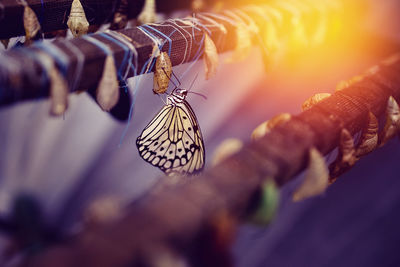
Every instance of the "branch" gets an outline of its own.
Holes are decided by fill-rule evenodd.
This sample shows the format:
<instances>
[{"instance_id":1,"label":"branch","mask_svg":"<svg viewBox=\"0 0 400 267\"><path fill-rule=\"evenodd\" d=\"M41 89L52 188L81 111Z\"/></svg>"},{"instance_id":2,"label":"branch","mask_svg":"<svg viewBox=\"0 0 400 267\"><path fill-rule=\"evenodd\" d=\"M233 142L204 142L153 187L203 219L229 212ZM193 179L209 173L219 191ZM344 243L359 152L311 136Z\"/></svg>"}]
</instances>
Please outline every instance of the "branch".
<instances>
[{"instance_id":1,"label":"branch","mask_svg":"<svg viewBox=\"0 0 400 267\"><path fill-rule=\"evenodd\" d=\"M251 211L255 194L266 177L274 177L278 184L283 185L306 167L309 149L315 147L325 155L338 145L339 136L342 128L347 128L353 135L364 127L369 111L380 117L384 112L389 96L400 99L400 61L398 60L389 64L380 65L379 71L366 77L362 80L338 92L287 122L274 128L271 132L255 143L248 144L238 153L200 176L174 188L163 188L159 193L150 195L129 208L125 217L111 225L86 230L80 234L70 243L51 249L35 258L31 266L40 267L63 266L158 266L149 264L150 260L166 251L170 251L188 259L194 266L202 260L198 242L199 238L204 231L204 227L218 214L227 212L235 219L242 218Z\"/></svg>"}]
</instances>

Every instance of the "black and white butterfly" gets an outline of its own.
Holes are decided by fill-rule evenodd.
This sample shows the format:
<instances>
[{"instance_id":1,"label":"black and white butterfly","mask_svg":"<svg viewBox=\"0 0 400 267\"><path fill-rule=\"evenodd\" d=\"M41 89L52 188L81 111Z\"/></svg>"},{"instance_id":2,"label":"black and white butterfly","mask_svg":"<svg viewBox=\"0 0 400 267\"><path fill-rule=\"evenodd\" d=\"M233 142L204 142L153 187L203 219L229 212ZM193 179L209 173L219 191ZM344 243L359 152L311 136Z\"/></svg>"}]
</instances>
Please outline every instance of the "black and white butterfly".
<instances>
[{"instance_id":1,"label":"black and white butterfly","mask_svg":"<svg viewBox=\"0 0 400 267\"><path fill-rule=\"evenodd\" d=\"M137 139L136 143L140 156L146 161L154 166L159 168L168 175L176 173L179 174L189 175L198 173L203 170L205 161L205 152L203 139L197 119L190 105L186 100L188 90L176 87L168 96L166 104L151 121L145 128Z\"/></svg>"}]
</instances>

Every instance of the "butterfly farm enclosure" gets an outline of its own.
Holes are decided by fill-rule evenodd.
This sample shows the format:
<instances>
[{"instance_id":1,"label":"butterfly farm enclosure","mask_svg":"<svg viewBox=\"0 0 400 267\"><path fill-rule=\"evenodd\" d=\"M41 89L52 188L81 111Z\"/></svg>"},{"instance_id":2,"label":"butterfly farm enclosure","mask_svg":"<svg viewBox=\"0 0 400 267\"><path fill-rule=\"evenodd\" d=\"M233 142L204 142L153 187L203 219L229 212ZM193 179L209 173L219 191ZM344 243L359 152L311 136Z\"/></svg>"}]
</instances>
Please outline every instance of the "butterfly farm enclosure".
<instances>
[{"instance_id":1,"label":"butterfly farm enclosure","mask_svg":"<svg viewBox=\"0 0 400 267\"><path fill-rule=\"evenodd\" d=\"M184 1L126 0L0 0L0 266L96 266L212 266L260 267L265 266L399 266L398 248L400 215L397 211L400 204L399 182L400 90L400 2L393 0L323 0L237 0L233 1L189 0Z\"/></svg>"}]
</instances>

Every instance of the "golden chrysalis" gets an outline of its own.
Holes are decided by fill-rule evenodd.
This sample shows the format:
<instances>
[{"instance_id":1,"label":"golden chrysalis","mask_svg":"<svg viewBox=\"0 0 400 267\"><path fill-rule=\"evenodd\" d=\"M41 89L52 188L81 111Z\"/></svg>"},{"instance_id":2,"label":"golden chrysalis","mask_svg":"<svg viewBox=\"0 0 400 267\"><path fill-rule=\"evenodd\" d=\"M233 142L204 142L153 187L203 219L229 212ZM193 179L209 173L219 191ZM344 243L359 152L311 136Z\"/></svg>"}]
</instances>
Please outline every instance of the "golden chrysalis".
<instances>
[{"instance_id":1,"label":"golden chrysalis","mask_svg":"<svg viewBox=\"0 0 400 267\"><path fill-rule=\"evenodd\" d=\"M8 46L10 39L2 39L0 40L4 46L5 49L9 48L8 47Z\"/></svg>"},{"instance_id":2,"label":"golden chrysalis","mask_svg":"<svg viewBox=\"0 0 400 267\"><path fill-rule=\"evenodd\" d=\"M386 122L384 128L379 137L379 144L380 148L382 146L389 140L397 134L400 128L400 112L398 104L395 99L391 96L390 96L388 100L386 111Z\"/></svg>"},{"instance_id":3,"label":"golden chrysalis","mask_svg":"<svg viewBox=\"0 0 400 267\"><path fill-rule=\"evenodd\" d=\"M363 129L359 145L357 146L356 153L356 157L360 157L365 155L371 152L377 147L378 143L378 127L379 127L377 118L376 117L373 113L369 112L369 116L367 125L368 126Z\"/></svg>"},{"instance_id":4,"label":"golden chrysalis","mask_svg":"<svg viewBox=\"0 0 400 267\"><path fill-rule=\"evenodd\" d=\"M50 98L50 115L57 116L64 114L68 106L68 97L69 91L67 82L61 74L57 68L55 64L53 59L48 55L44 53L40 52L39 56L42 63L45 67L50 81L50 86L49 90Z\"/></svg>"},{"instance_id":5,"label":"golden chrysalis","mask_svg":"<svg viewBox=\"0 0 400 267\"><path fill-rule=\"evenodd\" d=\"M128 20L128 0L121 0L118 7L117 11L114 14L113 20L110 26L111 31L112 30L116 30L125 28L127 24Z\"/></svg>"},{"instance_id":6,"label":"golden chrysalis","mask_svg":"<svg viewBox=\"0 0 400 267\"><path fill-rule=\"evenodd\" d=\"M297 202L323 193L326 189L328 187L329 175L328 169L326 165L324 157L321 154L317 149L313 147L309 151L309 160L308 167L306 171L305 177L302 183L296 190L293 194L293 201Z\"/></svg>"},{"instance_id":7,"label":"golden chrysalis","mask_svg":"<svg viewBox=\"0 0 400 267\"><path fill-rule=\"evenodd\" d=\"M141 12L138 17L138 21L142 24L154 23L155 22L157 18L156 11L156 5L155 0L145 0L144 6L142 11Z\"/></svg>"},{"instance_id":8,"label":"golden chrysalis","mask_svg":"<svg viewBox=\"0 0 400 267\"><path fill-rule=\"evenodd\" d=\"M214 153L212 161L212 165L214 166L225 160L225 159L239 151L243 146L243 144L241 140L234 138L228 138L223 141L216 149Z\"/></svg>"},{"instance_id":9,"label":"golden chrysalis","mask_svg":"<svg viewBox=\"0 0 400 267\"><path fill-rule=\"evenodd\" d=\"M23 20L25 32L26 34L26 44L30 44L32 41L36 36L40 30L41 28L40 24L36 15L34 11L25 3L24 6Z\"/></svg>"},{"instance_id":10,"label":"golden chrysalis","mask_svg":"<svg viewBox=\"0 0 400 267\"><path fill-rule=\"evenodd\" d=\"M216 74L217 68L219 63L219 59L216 46L215 45L213 41L206 32L205 36L204 45L204 54L205 72L206 80L210 79L210 78Z\"/></svg>"},{"instance_id":11,"label":"golden chrysalis","mask_svg":"<svg viewBox=\"0 0 400 267\"><path fill-rule=\"evenodd\" d=\"M278 126L291 119L291 114L287 113L283 113L275 116L269 120L266 121L261 124L252 132L251 137L251 141L255 141L261 138L271 131L274 127Z\"/></svg>"},{"instance_id":12,"label":"golden chrysalis","mask_svg":"<svg viewBox=\"0 0 400 267\"><path fill-rule=\"evenodd\" d=\"M339 152L336 160L329 166L330 174L330 183L334 182L340 175L349 169L355 164L358 159L356 156L356 152L354 144L354 140L350 132L346 129L342 129L340 137Z\"/></svg>"},{"instance_id":13,"label":"golden chrysalis","mask_svg":"<svg viewBox=\"0 0 400 267\"><path fill-rule=\"evenodd\" d=\"M74 37L78 37L87 33L89 28L89 23L86 18L85 12L81 3L79 0L75 0L72 2L70 14L67 23L68 27L71 31Z\"/></svg>"},{"instance_id":14,"label":"golden chrysalis","mask_svg":"<svg viewBox=\"0 0 400 267\"><path fill-rule=\"evenodd\" d=\"M314 95L305 101L302 105L302 110L304 111L309 109L314 105L323 100L326 98L330 97L332 95L329 93L319 93Z\"/></svg>"},{"instance_id":15,"label":"golden chrysalis","mask_svg":"<svg viewBox=\"0 0 400 267\"><path fill-rule=\"evenodd\" d=\"M252 37L250 32L247 26L243 23L238 23L236 26L235 32L236 40L236 45L232 55L228 58L226 59L226 63L230 63L237 62L244 60L250 53L252 46Z\"/></svg>"},{"instance_id":16,"label":"golden chrysalis","mask_svg":"<svg viewBox=\"0 0 400 267\"><path fill-rule=\"evenodd\" d=\"M107 55L106 59L104 64L102 77L97 88L96 95L96 99L100 107L105 111L110 111L117 103L119 99L119 85L117 77L117 71L115 65L114 59L112 55Z\"/></svg>"},{"instance_id":17,"label":"golden chrysalis","mask_svg":"<svg viewBox=\"0 0 400 267\"><path fill-rule=\"evenodd\" d=\"M154 77L153 82L153 92L156 94L162 94L166 92L168 88L172 73L172 64L167 52L161 52L157 57L155 65Z\"/></svg>"}]
</instances>

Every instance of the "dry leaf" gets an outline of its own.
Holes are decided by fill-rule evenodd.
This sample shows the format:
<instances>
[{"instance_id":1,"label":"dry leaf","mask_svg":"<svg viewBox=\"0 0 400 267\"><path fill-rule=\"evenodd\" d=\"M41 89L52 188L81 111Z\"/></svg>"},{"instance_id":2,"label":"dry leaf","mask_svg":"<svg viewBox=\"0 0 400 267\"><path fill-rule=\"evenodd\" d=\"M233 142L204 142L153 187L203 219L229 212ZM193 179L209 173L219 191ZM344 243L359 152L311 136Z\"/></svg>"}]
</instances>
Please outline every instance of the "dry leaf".
<instances>
[{"instance_id":1,"label":"dry leaf","mask_svg":"<svg viewBox=\"0 0 400 267\"><path fill-rule=\"evenodd\" d=\"M102 77L99 83L96 93L96 99L100 107L105 111L110 111L117 103L119 99L119 85L117 77L117 71L115 65L114 59L112 55L108 55L105 60Z\"/></svg>"},{"instance_id":2,"label":"dry leaf","mask_svg":"<svg viewBox=\"0 0 400 267\"><path fill-rule=\"evenodd\" d=\"M251 34L249 30L246 25L242 23L238 23L235 30L236 36L236 46L231 57L230 57L226 59L226 63L230 63L237 62L244 60L250 53L252 46L252 39Z\"/></svg>"},{"instance_id":3,"label":"dry leaf","mask_svg":"<svg viewBox=\"0 0 400 267\"><path fill-rule=\"evenodd\" d=\"M67 22L68 27L71 31L74 37L78 37L87 33L89 28L89 24L86 18L85 12L81 3L79 0L74 0L72 3L69 18Z\"/></svg>"},{"instance_id":4,"label":"dry leaf","mask_svg":"<svg viewBox=\"0 0 400 267\"><path fill-rule=\"evenodd\" d=\"M365 155L371 152L377 147L378 143L378 127L379 127L377 118L376 117L373 113L369 112L369 115L367 127L363 129L363 130L359 144L356 151L356 157L360 158L360 157Z\"/></svg>"},{"instance_id":5,"label":"dry leaf","mask_svg":"<svg viewBox=\"0 0 400 267\"><path fill-rule=\"evenodd\" d=\"M258 140L264 136L268 133L275 127L282 124L287 121L291 119L291 114L287 113L283 113L275 116L269 120L264 122L257 127L252 133L251 137L252 141L254 141Z\"/></svg>"},{"instance_id":6,"label":"dry leaf","mask_svg":"<svg viewBox=\"0 0 400 267\"><path fill-rule=\"evenodd\" d=\"M29 44L33 38L37 35L41 28L40 24L36 15L34 11L27 5L25 5L24 9L23 20L26 36L26 42Z\"/></svg>"},{"instance_id":7,"label":"dry leaf","mask_svg":"<svg viewBox=\"0 0 400 267\"><path fill-rule=\"evenodd\" d=\"M333 182L343 173L349 169L355 164L358 159L356 156L356 151L354 145L354 140L350 132L346 129L342 129L340 137L339 152L336 160L331 164L329 168L330 172L330 181Z\"/></svg>"},{"instance_id":8,"label":"dry leaf","mask_svg":"<svg viewBox=\"0 0 400 267\"><path fill-rule=\"evenodd\" d=\"M217 68L219 63L219 59L216 46L215 45L213 41L208 35L209 34L205 34L204 47L204 58L205 68L206 80L210 79L210 78L216 74Z\"/></svg>"},{"instance_id":9,"label":"dry leaf","mask_svg":"<svg viewBox=\"0 0 400 267\"><path fill-rule=\"evenodd\" d=\"M305 101L302 105L302 110L304 111L309 109L314 105L323 100L326 98L330 97L332 95L329 93L319 93L314 95Z\"/></svg>"},{"instance_id":10,"label":"dry leaf","mask_svg":"<svg viewBox=\"0 0 400 267\"><path fill-rule=\"evenodd\" d=\"M153 23L155 22L157 18L156 11L156 5L155 0L145 0L144 6L142 11L139 15L138 17L138 21L142 24L146 24Z\"/></svg>"},{"instance_id":11,"label":"dry leaf","mask_svg":"<svg viewBox=\"0 0 400 267\"><path fill-rule=\"evenodd\" d=\"M243 144L241 140L233 138L229 138L229 139L224 140L216 149L214 153L212 161L212 165L214 166L225 160L225 159L239 151L243 146Z\"/></svg>"},{"instance_id":12,"label":"dry leaf","mask_svg":"<svg viewBox=\"0 0 400 267\"><path fill-rule=\"evenodd\" d=\"M153 92L156 94L162 94L166 92L168 88L172 73L172 64L170 59L167 53L165 52L161 52L157 57L155 65L154 77L153 82Z\"/></svg>"},{"instance_id":13,"label":"dry leaf","mask_svg":"<svg viewBox=\"0 0 400 267\"><path fill-rule=\"evenodd\" d=\"M328 186L329 174L324 158L317 149L311 148L309 151L309 162L308 166L303 183L296 190L293 195L293 201L297 202L305 199L311 197L321 194L325 191Z\"/></svg>"},{"instance_id":14,"label":"dry leaf","mask_svg":"<svg viewBox=\"0 0 400 267\"><path fill-rule=\"evenodd\" d=\"M379 145L380 147L384 145L387 141L394 137L398 132L400 128L400 112L398 104L395 99L391 96L390 96L388 100L388 102L386 112L386 122L384 128L379 137Z\"/></svg>"}]
</instances>

